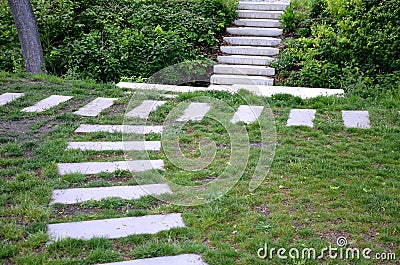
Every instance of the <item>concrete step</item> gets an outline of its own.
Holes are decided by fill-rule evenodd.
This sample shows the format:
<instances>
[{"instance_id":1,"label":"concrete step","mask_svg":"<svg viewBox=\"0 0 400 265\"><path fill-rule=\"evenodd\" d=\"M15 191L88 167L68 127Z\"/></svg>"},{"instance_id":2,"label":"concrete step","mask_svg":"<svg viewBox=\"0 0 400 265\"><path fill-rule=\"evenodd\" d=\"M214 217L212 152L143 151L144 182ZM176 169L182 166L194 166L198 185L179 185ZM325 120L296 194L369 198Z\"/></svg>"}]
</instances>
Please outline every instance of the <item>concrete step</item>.
<instances>
[{"instance_id":1,"label":"concrete step","mask_svg":"<svg viewBox=\"0 0 400 265\"><path fill-rule=\"evenodd\" d=\"M253 27L272 28L277 28L281 27L281 23L279 21L270 19L238 19L234 21L234 24L238 26Z\"/></svg>"},{"instance_id":2,"label":"concrete step","mask_svg":"<svg viewBox=\"0 0 400 265\"><path fill-rule=\"evenodd\" d=\"M241 84L250 85L259 85L272 86L274 82L274 79L269 78L262 76L252 76L230 75L225 75L213 74L210 81L212 84L229 85Z\"/></svg>"},{"instance_id":3,"label":"concrete step","mask_svg":"<svg viewBox=\"0 0 400 265\"><path fill-rule=\"evenodd\" d=\"M186 108L183 115L176 120L176 121L180 122L195 121L201 121L207 113L211 108L211 107L212 106L207 103L192 102L187 108Z\"/></svg>"},{"instance_id":4,"label":"concrete step","mask_svg":"<svg viewBox=\"0 0 400 265\"><path fill-rule=\"evenodd\" d=\"M279 45L281 43L281 39L269 37L224 37L224 41L232 45L236 45L255 46L267 46L265 47L275 46Z\"/></svg>"},{"instance_id":5,"label":"concrete step","mask_svg":"<svg viewBox=\"0 0 400 265\"><path fill-rule=\"evenodd\" d=\"M262 19L280 19L283 13L283 11L267 11L247 10L239 10L238 13L238 18L243 18Z\"/></svg>"},{"instance_id":6,"label":"concrete step","mask_svg":"<svg viewBox=\"0 0 400 265\"><path fill-rule=\"evenodd\" d=\"M73 204L80 203L91 200L99 201L103 199L110 198L119 198L129 200L138 199L145 196L152 195L158 195L172 192L167 184L151 184L147 185L127 186L100 187L92 188L80 188L57 190L52 191L52 200L50 205L58 203L63 204Z\"/></svg>"},{"instance_id":7,"label":"concrete step","mask_svg":"<svg viewBox=\"0 0 400 265\"><path fill-rule=\"evenodd\" d=\"M273 56L279 54L279 49L270 47L264 47L244 46L221 46L220 49L223 52L228 54L241 55L247 55L266 56Z\"/></svg>"},{"instance_id":8,"label":"concrete step","mask_svg":"<svg viewBox=\"0 0 400 265\"><path fill-rule=\"evenodd\" d=\"M342 118L344 122L345 127L348 128L352 128L367 129L371 128L369 116L369 112L367 111L361 111L343 110L342 113Z\"/></svg>"},{"instance_id":9,"label":"concrete step","mask_svg":"<svg viewBox=\"0 0 400 265\"><path fill-rule=\"evenodd\" d=\"M173 265L208 265L202 259L202 257L198 255L192 254L181 254L183 255L172 256L158 257L152 258L138 259L127 261L111 263L103 264L101 265ZM96 265L100 265L102 264L98 264Z\"/></svg>"},{"instance_id":10,"label":"concrete step","mask_svg":"<svg viewBox=\"0 0 400 265\"><path fill-rule=\"evenodd\" d=\"M261 65L265 66L270 65L271 62L275 60L274 58L262 56L255 56L235 55L229 55L227 56L218 56L217 59L219 63L228 64L252 65Z\"/></svg>"},{"instance_id":11,"label":"concrete step","mask_svg":"<svg viewBox=\"0 0 400 265\"><path fill-rule=\"evenodd\" d=\"M278 3L280 2L275 3L263 2L256 2L240 1L238 5L238 8L241 10L253 10L272 11L284 11L286 8L288 4L286 3Z\"/></svg>"},{"instance_id":12,"label":"concrete step","mask_svg":"<svg viewBox=\"0 0 400 265\"><path fill-rule=\"evenodd\" d=\"M227 33L234 35L245 36L269 37L273 37L282 35L283 34L283 30L278 28L264 28L244 27L240 27L236 28L232 27L233 28L227 28Z\"/></svg>"},{"instance_id":13,"label":"concrete step","mask_svg":"<svg viewBox=\"0 0 400 265\"><path fill-rule=\"evenodd\" d=\"M256 121L260 116L264 108L264 106L257 106L241 105L235 113L233 117L230 121L232 123L245 122L243 123L249 124Z\"/></svg>"},{"instance_id":14,"label":"concrete step","mask_svg":"<svg viewBox=\"0 0 400 265\"><path fill-rule=\"evenodd\" d=\"M139 217L132 217L108 219L87 221L67 223L48 224L48 236L52 241L56 241L68 238L87 240L97 237L102 237L111 239L125 237L137 234L155 234L161 231L164 231L179 227L186 227L180 213L176 214L156 215L151 215Z\"/></svg>"},{"instance_id":15,"label":"concrete step","mask_svg":"<svg viewBox=\"0 0 400 265\"><path fill-rule=\"evenodd\" d=\"M22 93L5 93L1 95L0 96L0 106L2 106L11 102L25 95Z\"/></svg>"},{"instance_id":16,"label":"concrete step","mask_svg":"<svg viewBox=\"0 0 400 265\"><path fill-rule=\"evenodd\" d=\"M314 109L293 109L290 111L289 118L287 121L287 126L301 126L314 127L313 121L315 118L316 110Z\"/></svg>"},{"instance_id":17,"label":"concrete step","mask_svg":"<svg viewBox=\"0 0 400 265\"><path fill-rule=\"evenodd\" d=\"M82 116L93 117L97 116L104 110L112 106L117 99L118 98L106 98L98 97L91 102L86 105L82 107L73 114L76 114Z\"/></svg>"},{"instance_id":18,"label":"concrete step","mask_svg":"<svg viewBox=\"0 0 400 265\"><path fill-rule=\"evenodd\" d=\"M75 133L94 133L98 132L117 133L123 133L127 134L128 133L139 134L162 133L163 129L163 126L152 126L130 125L108 125L88 124L81 124L75 131Z\"/></svg>"},{"instance_id":19,"label":"concrete step","mask_svg":"<svg viewBox=\"0 0 400 265\"><path fill-rule=\"evenodd\" d=\"M20 111L27 112L38 112L36 113L42 112L57 106L62 103L63 103L71 99L73 97L71 96L52 95L40 101L34 105L23 109Z\"/></svg>"},{"instance_id":20,"label":"concrete step","mask_svg":"<svg viewBox=\"0 0 400 265\"><path fill-rule=\"evenodd\" d=\"M274 76L275 74L275 69L264 66L246 65L214 65L214 73L217 74L238 75L246 75L265 76Z\"/></svg>"},{"instance_id":21,"label":"concrete step","mask_svg":"<svg viewBox=\"0 0 400 265\"><path fill-rule=\"evenodd\" d=\"M118 170L124 170L132 172L141 172L150 170L154 169L158 169L163 170L164 166L163 160L132 160L130 161L101 162L92 162L70 163L58 163L57 165L58 171L61 176L68 174L78 173L88 175L103 173L112 173Z\"/></svg>"},{"instance_id":22,"label":"concrete step","mask_svg":"<svg viewBox=\"0 0 400 265\"><path fill-rule=\"evenodd\" d=\"M139 151L149 150L150 151L160 151L161 147L161 141L120 141L118 142L68 142L66 149L70 150L93 151Z\"/></svg>"}]
</instances>

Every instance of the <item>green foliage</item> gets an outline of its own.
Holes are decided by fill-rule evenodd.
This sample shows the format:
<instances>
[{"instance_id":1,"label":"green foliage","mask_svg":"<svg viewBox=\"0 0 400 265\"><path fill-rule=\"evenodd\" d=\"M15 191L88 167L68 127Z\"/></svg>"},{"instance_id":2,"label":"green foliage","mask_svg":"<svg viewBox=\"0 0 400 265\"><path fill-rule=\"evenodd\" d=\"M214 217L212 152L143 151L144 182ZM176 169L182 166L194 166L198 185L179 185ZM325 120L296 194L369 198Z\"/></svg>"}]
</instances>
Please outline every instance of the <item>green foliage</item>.
<instances>
[{"instance_id":1,"label":"green foliage","mask_svg":"<svg viewBox=\"0 0 400 265\"><path fill-rule=\"evenodd\" d=\"M295 39L287 41L287 49L281 53L280 60L276 65L283 83L287 85L338 88L342 88L348 91L362 91L369 90L378 92L384 89L398 89L399 79L397 74L400 68L400 23L398 19L400 8L397 0L373 1L349 0L314 0L310 3L294 1L295 19L295 26L290 30L285 25L286 29L295 35Z\"/></svg>"},{"instance_id":2,"label":"green foliage","mask_svg":"<svg viewBox=\"0 0 400 265\"><path fill-rule=\"evenodd\" d=\"M32 0L43 45L47 70L52 74L72 76L76 78L87 78L104 81L119 81L121 77L147 77L168 66L188 60L201 59L217 48L217 41L216 34L229 25L236 15L236 2L228 0L189 0L185 1L165 0L106 0L95 1L91 0L58 0L52 1ZM1 5L0 10L0 45L7 48L0 51L0 69L11 71L18 71L22 63L18 41L18 37L7 5Z\"/></svg>"},{"instance_id":3,"label":"green foliage","mask_svg":"<svg viewBox=\"0 0 400 265\"><path fill-rule=\"evenodd\" d=\"M286 9L282 15L281 20L282 25L285 31L286 32L290 32L294 30L295 26L295 15L294 10L289 4Z\"/></svg>"}]
</instances>

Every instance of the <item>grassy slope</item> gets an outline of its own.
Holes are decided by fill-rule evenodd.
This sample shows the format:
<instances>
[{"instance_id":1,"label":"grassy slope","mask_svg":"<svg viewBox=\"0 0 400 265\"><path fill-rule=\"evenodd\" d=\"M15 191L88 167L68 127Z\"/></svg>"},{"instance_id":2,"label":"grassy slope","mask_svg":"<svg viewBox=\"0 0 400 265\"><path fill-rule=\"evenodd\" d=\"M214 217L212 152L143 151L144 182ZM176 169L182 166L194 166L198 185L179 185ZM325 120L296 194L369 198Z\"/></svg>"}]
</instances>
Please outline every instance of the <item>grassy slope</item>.
<instances>
[{"instance_id":1,"label":"grassy slope","mask_svg":"<svg viewBox=\"0 0 400 265\"><path fill-rule=\"evenodd\" d=\"M361 99L350 95L343 98L322 98L306 100L283 95L261 101L269 103L275 115L278 145L271 171L261 186L251 194L248 190L249 176L257 159L258 147L252 147L250 165L239 182L228 194L209 204L189 208L167 205L151 197L135 201L113 199L70 206L48 206L52 189L88 186L137 184L127 171L88 177L77 174L60 177L56 171L56 162L75 162L93 160L112 160L123 159L123 152L91 152L63 151L68 140L121 140L121 135L100 134L80 135L72 133L80 123L122 124L124 109L132 96L111 85L98 85L82 81L66 81L47 76L27 77L0 73L0 92L24 92L27 96L0 108L0 165L0 239L0 257L6 265L11 261L17 264L91 264L130 259L186 253L200 253L209 264L266 264L255 255L266 242L275 247L315 247L319 249L336 242L336 237L345 236L353 247L369 247L376 251L394 252L400 257L399 195L400 101L399 93L382 94L380 98ZM66 240L47 246L46 224L51 223L160 213L182 212L187 228L173 230L155 235L133 236L116 240L96 239L86 242L78 240ZM226 164L228 150L220 150L216 160L203 172L182 172L169 164L163 153L152 152L149 157L165 159L167 167L166 176L179 183L189 183L206 179L222 169L218 166ZM181 141L190 156L198 155L195 143L200 138L212 135L217 144L226 145L225 135L208 134L208 129L219 129L210 119L198 124L191 124L185 131L192 132L181 136ZM82 118L69 113L97 96L116 97L120 98L117 104L98 118ZM40 114L23 114L19 110L51 94L74 95L72 102ZM368 130L344 129L339 112L344 109L369 110L373 129ZM152 115L150 122L159 123L176 103L202 94L214 96L235 107L241 104L241 98L223 93L187 93L182 95ZM290 108L314 108L318 110L314 128L285 127ZM274 258L273 264L347 264L346 260L293 261ZM248 126L251 142L257 142L257 126ZM377 261L353 261L357 264L377 264ZM161 136L151 135L146 139L157 140Z\"/></svg>"}]
</instances>

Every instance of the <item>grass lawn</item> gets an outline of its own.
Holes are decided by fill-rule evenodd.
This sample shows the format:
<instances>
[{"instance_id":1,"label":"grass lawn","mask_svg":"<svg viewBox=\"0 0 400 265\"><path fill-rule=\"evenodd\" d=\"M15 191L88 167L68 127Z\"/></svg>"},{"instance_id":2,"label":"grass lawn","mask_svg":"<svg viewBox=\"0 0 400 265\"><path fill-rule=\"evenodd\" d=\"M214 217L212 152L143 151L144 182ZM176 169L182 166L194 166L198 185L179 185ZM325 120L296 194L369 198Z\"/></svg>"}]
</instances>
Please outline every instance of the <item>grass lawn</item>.
<instances>
[{"instance_id":1,"label":"grass lawn","mask_svg":"<svg viewBox=\"0 0 400 265\"><path fill-rule=\"evenodd\" d=\"M249 134L250 158L243 174L235 186L223 196L206 204L188 207L169 204L152 197L135 200L108 199L97 202L93 201L72 205L49 205L52 190L73 187L113 186L126 184L137 185L137 179L150 178L154 173L161 174L176 184L197 185L219 176L226 167L231 151L226 129L212 118L186 124L179 135L182 152L189 158L199 158L198 142L205 137L214 141L217 147L214 159L203 171L182 170L168 160L165 152L150 152L146 155L153 159L164 159L166 171L141 173L134 178L131 173L120 171L110 174L89 175L73 174L61 176L57 173L56 162L112 161L124 160L123 151L110 151L104 152L65 150L67 141L121 141L122 134L95 133L91 134L77 134L73 132L81 123L98 124L123 124L126 107L134 95L112 85L99 85L85 81L68 81L48 76L30 77L0 73L0 94L7 92L24 92L25 96L0 108L0 258L3 264L94 264L141 258L192 253L200 254L208 264L398 264L400 257L400 113L400 91L382 93L379 98L360 98L354 95L347 95L342 98L319 98L306 100L286 95L278 95L271 98L259 98L243 93L248 100L270 106L275 119L276 131L276 151L270 171L258 189L249 193L249 183L262 150L260 126L254 125L245 126ZM182 212L187 227L162 232L155 235L138 235L112 240L99 238L88 241L64 240L48 245L47 224L52 223L167 213ZM269 248L314 248L319 251L330 244L335 247L338 237L345 237L352 248L372 248L371 257L378 253L395 253L397 261L383 261L372 259L330 259L326 255L320 259L279 259L275 254L271 260L257 257L257 251L267 243ZM235 109L244 102L242 97L220 92L197 92L181 94L151 114L148 124L161 124L177 104L198 96L206 96L218 99ZM70 113L99 96L120 98L115 105L96 118L82 117ZM372 129L345 129L341 117L341 110L369 110ZM285 126L291 108L317 108L314 128ZM37 114L19 112L23 108L31 105L53 94L75 96L71 100L53 109ZM145 135L146 140L161 140L160 134ZM142 151L128 154L136 159L143 158Z\"/></svg>"}]
</instances>

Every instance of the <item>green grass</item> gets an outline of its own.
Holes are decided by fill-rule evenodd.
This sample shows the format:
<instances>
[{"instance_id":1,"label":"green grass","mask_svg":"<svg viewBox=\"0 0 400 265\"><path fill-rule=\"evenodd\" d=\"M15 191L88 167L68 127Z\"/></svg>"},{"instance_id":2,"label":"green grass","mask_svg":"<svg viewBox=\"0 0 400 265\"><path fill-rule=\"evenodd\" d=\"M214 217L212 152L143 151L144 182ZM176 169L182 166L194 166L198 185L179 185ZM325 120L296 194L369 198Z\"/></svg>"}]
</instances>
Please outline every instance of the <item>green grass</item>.
<instances>
[{"instance_id":1,"label":"green grass","mask_svg":"<svg viewBox=\"0 0 400 265\"><path fill-rule=\"evenodd\" d=\"M74 130L82 123L122 124L125 109L132 95L112 85L99 85L86 81L68 81L49 76L28 77L0 73L0 92L24 92L26 96L0 108L0 192L0 258L4 264L94 264L141 258L188 253L199 253L208 264L267 264L257 256L257 250L267 243L269 247L299 248L312 247L319 249L335 244L338 237L345 236L352 247L371 248L374 252L393 252L400 258L400 195L399 191L400 153L400 92L384 92L377 98L362 99L351 93L342 98L321 98L304 100L286 95L278 95L271 98L258 98L244 93L250 101L270 105L275 118L277 147L271 169L258 189L249 193L249 184L262 148L251 144L248 165L238 183L225 195L207 204L190 207L171 205L152 197L129 201L113 198L96 202L92 201L70 206L60 205L49 206L51 191L58 188L124 185L137 185L137 180L157 178L155 172L140 173L133 177L130 173L122 171L94 176L86 176L79 174L57 175L56 162L105 161L124 160L124 152L82 152L65 149L67 141L120 141L123 135L102 133L88 134L75 134ZM165 213L182 212L187 228L174 229L153 235L137 235L119 239L65 240L47 245L46 225L52 223ZM169 162L164 152L132 153L133 158L164 159L167 171L158 173L176 183L196 186L222 173L229 159L230 144L225 127L210 119L206 119L200 123L189 123L183 128L187 133L181 133L179 141L183 153L193 160L199 157L198 142L206 137L217 143L216 155L212 163L202 171L188 172ZM165 120L169 112L181 102L200 96L208 96L218 99L234 108L244 103L243 97L220 92L198 92L181 94L151 115L148 124L160 124ZM116 105L96 118L79 117L70 113L97 96L121 98ZM290 108L317 108L315 128L285 127ZM340 110L369 110L372 130L346 129L342 124ZM22 108L33 104L51 94L72 95L73 99L68 103L39 114L21 113ZM268 264L381 264L376 260L280 260L275 256ZM250 124L247 128L250 143L258 143L261 138L258 126ZM152 134L143 138L149 140L161 140L160 135ZM140 141L144 136L136 136Z\"/></svg>"}]
</instances>

